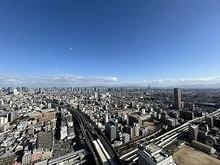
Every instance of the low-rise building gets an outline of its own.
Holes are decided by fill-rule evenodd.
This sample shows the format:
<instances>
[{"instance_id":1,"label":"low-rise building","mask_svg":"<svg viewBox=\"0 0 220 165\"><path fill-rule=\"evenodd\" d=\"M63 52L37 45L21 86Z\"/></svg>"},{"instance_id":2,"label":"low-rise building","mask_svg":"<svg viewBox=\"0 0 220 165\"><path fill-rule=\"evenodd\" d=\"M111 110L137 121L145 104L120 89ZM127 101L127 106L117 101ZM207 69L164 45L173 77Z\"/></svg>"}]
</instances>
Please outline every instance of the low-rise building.
<instances>
[{"instance_id":1,"label":"low-rise building","mask_svg":"<svg viewBox=\"0 0 220 165\"><path fill-rule=\"evenodd\" d=\"M161 148L160 148L156 145L152 143L151 143L147 145L143 145L138 148L138 165L175 165L175 163L173 159L172 155L169 156L163 152Z\"/></svg>"},{"instance_id":2,"label":"low-rise building","mask_svg":"<svg viewBox=\"0 0 220 165\"><path fill-rule=\"evenodd\" d=\"M130 141L130 135L127 133L123 133L122 136L122 142L125 143Z\"/></svg>"},{"instance_id":3,"label":"low-rise building","mask_svg":"<svg viewBox=\"0 0 220 165\"><path fill-rule=\"evenodd\" d=\"M29 165L31 162L32 156L31 151L28 151L24 152L24 154L22 158L22 164L25 165Z\"/></svg>"}]
</instances>

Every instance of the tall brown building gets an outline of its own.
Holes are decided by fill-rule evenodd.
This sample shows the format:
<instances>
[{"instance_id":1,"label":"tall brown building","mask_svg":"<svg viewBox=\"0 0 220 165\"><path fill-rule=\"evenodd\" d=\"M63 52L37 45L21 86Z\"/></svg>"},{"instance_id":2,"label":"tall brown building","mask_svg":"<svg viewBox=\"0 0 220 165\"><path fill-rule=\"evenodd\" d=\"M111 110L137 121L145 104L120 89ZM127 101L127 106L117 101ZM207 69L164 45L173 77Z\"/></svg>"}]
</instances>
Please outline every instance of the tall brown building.
<instances>
[{"instance_id":1,"label":"tall brown building","mask_svg":"<svg viewBox=\"0 0 220 165\"><path fill-rule=\"evenodd\" d=\"M174 107L177 109L181 109L181 90L178 88L174 88Z\"/></svg>"}]
</instances>

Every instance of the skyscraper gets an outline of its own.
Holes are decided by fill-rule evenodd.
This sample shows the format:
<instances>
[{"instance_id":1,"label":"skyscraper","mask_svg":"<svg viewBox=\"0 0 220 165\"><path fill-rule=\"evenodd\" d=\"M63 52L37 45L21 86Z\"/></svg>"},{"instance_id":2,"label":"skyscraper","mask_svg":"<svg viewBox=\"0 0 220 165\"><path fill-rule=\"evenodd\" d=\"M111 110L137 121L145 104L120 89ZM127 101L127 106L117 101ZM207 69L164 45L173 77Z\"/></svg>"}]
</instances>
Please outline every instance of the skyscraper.
<instances>
[{"instance_id":1,"label":"skyscraper","mask_svg":"<svg viewBox=\"0 0 220 165\"><path fill-rule=\"evenodd\" d=\"M211 116L207 116L206 119L206 123L207 123L209 128L212 128L213 126L213 117Z\"/></svg>"},{"instance_id":2,"label":"skyscraper","mask_svg":"<svg viewBox=\"0 0 220 165\"><path fill-rule=\"evenodd\" d=\"M188 129L189 135L189 141L197 140L198 132L198 126L196 125L189 125Z\"/></svg>"},{"instance_id":3,"label":"skyscraper","mask_svg":"<svg viewBox=\"0 0 220 165\"><path fill-rule=\"evenodd\" d=\"M111 142L116 139L117 135L117 131L116 124L112 122L109 122L105 124L105 132L107 136L107 137Z\"/></svg>"},{"instance_id":4,"label":"skyscraper","mask_svg":"<svg viewBox=\"0 0 220 165\"><path fill-rule=\"evenodd\" d=\"M178 88L174 88L174 107L177 109L181 109L181 90Z\"/></svg>"}]
</instances>

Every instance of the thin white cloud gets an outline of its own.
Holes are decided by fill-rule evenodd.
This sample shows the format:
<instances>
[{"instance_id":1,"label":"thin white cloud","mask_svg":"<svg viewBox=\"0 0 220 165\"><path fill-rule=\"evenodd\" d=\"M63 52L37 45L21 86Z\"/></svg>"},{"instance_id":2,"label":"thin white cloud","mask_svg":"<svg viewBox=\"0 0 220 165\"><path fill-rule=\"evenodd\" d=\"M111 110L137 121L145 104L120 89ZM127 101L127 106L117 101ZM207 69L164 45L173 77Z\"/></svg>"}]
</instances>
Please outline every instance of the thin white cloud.
<instances>
[{"instance_id":1,"label":"thin white cloud","mask_svg":"<svg viewBox=\"0 0 220 165\"><path fill-rule=\"evenodd\" d=\"M73 47L70 47L69 49L70 51L73 50Z\"/></svg>"},{"instance_id":2,"label":"thin white cloud","mask_svg":"<svg viewBox=\"0 0 220 165\"><path fill-rule=\"evenodd\" d=\"M68 74L60 74L58 75L52 75L33 77L22 77L4 76L0 76L0 86L4 87L11 86L19 86L38 87L50 87L57 86L55 87L75 86L86 86L101 85L105 85L114 84L118 82L118 78L114 77L103 77L99 76L91 77L85 77Z\"/></svg>"},{"instance_id":3,"label":"thin white cloud","mask_svg":"<svg viewBox=\"0 0 220 165\"><path fill-rule=\"evenodd\" d=\"M56 72L57 72L57 69L53 70Z\"/></svg>"},{"instance_id":4,"label":"thin white cloud","mask_svg":"<svg viewBox=\"0 0 220 165\"><path fill-rule=\"evenodd\" d=\"M220 87L220 76L213 77L199 78L174 79L168 79L150 80L146 80L139 82L123 82L119 81L117 77L106 77L98 76L86 77L69 74L56 74L58 75L53 75L29 77L24 77L4 76L0 76L0 87L17 86L38 87L51 87L55 86L57 87L74 86L78 87L95 86L99 85L104 86L147 86L149 83L151 86L158 87L182 86L195 85L206 85L212 87L210 86Z\"/></svg>"},{"instance_id":5,"label":"thin white cloud","mask_svg":"<svg viewBox=\"0 0 220 165\"><path fill-rule=\"evenodd\" d=\"M157 86L171 86L182 85L180 86L189 85L209 85L216 84L220 83L220 76L215 76L217 77L211 77L195 78L178 79L170 79L156 80L150 81L148 80L144 80L141 84L151 84Z\"/></svg>"}]
</instances>

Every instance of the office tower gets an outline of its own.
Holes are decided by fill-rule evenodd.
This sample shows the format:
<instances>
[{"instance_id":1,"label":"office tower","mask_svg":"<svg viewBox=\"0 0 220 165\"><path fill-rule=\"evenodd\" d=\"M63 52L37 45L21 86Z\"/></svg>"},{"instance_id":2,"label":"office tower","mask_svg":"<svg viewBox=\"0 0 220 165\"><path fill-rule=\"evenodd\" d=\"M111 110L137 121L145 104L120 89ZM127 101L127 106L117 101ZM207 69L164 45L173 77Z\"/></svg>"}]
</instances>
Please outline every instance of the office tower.
<instances>
[{"instance_id":1,"label":"office tower","mask_svg":"<svg viewBox=\"0 0 220 165\"><path fill-rule=\"evenodd\" d=\"M43 91L42 88L39 88L38 90L41 95Z\"/></svg>"},{"instance_id":2,"label":"office tower","mask_svg":"<svg viewBox=\"0 0 220 165\"><path fill-rule=\"evenodd\" d=\"M188 132L189 130L189 141L197 140L198 132L198 126L196 125L189 125Z\"/></svg>"},{"instance_id":3,"label":"office tower","mask_svg":"<svg viewBox=\"0 0 220 165\"><path fill-rule=\"evenodd\" d=\"M25 87L21 87L22 92L26 92L27 90L27 88Z\"/></svg>"},{"instance_id":4,"label":"office tower","mask_svg":"<svg viewBox=\"0 0 220 165\"><path fill-rule=\"evenodd\" d=\"M7 91L9 94L13 93L13 88L11 87L9 87L8 86Z\"/></svg>"},{"instance_id":5,"label":"office tower","mask_svg":"<svg viewBox=\"0 0 220 165\"><path fill-rule=\"evenodd\" d=\"M109 122L105 124L105 131L107 136L110 141L112 141L116 139L117 135L117 133L116 124L112 122Z\"/></svg>"},{"instance_id":6,"label":"office tower","mask_svg":"<svg viewBox=\"0 0 220 165\"><path fill-rule=\"evenodd\" d=\"M140 116L138 119L138 123L141 128L143 124L142 125L143 121L142 123L142 118Z\"/></svg>"},{"instance_id":7,"label":"office tower","mask_svg":"<svg viewBox=\"0 0 220 165\"><path fill-rule=\"evenodd\" d=\"M209 128L212 128L213 126L213 117L211 116L207 116L206 119L206 123L207 123Z\"/></svg>"},{"instance_id":8,"label":"office tower","mask_svg":"<svg viewBox=\"0 0 220 165\"><path fill-rule=\"evenodd\" d=\"M181 109L181 92L179 88L174 88L174 107L177 109Z\"/></svg>"},{"instance_id":9,"label":"office tower","mask_svg":"<svg viewBox=\"0 0 220 165\"><path fill-rule=\"evenodd\" d=\"M134 128L131 126L125 126L125 129L124 127L126 134L127 132L130 136L130 138L136 137L134 135Z\"/></svg>"}]
</instances>

